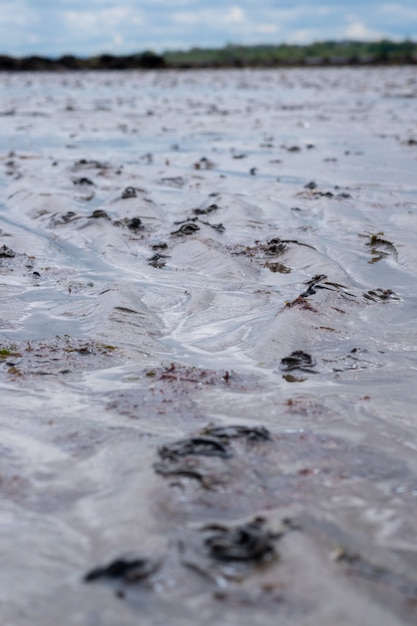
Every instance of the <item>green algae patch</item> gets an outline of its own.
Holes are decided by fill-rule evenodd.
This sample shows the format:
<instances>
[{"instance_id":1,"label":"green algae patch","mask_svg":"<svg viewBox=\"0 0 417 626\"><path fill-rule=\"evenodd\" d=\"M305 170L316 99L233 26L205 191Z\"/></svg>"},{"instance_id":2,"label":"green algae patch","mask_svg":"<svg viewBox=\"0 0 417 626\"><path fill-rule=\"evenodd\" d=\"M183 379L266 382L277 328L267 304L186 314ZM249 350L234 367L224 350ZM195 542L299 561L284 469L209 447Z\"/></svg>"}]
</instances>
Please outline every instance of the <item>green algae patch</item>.
<instances>
[{"instance_id":1,"label":"green algae patch","mask_svg":"<svg viewBox=\"0 0 417 626\"><path fill-rule=\"evenodd\" d=\"M16 351L16 346L11 346L13 347L5 348L0 348L0 359L6 359L10 357L20 357L21 355L20 353Z\"/></svg>"}]
</instances>

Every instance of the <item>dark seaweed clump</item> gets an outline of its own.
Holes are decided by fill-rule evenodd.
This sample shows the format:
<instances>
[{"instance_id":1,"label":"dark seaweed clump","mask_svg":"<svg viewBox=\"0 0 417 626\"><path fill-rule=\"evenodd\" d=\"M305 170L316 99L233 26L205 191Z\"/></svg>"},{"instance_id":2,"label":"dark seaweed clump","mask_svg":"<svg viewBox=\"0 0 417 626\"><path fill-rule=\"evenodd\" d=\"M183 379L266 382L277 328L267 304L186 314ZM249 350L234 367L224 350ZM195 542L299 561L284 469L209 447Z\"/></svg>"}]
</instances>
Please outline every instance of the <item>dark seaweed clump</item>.
<instances>
[{"instance_id":1,"label":"dark seaweed clump","mask_svg":"<svg viewBox=\"0 0 417 626\"><path fill-rule=\"evenodd\" d=\"M272 558L274 555L274 549L273 540L277 537L265 528L265 520L262 518L257 518L251 522L230 528L219 525L209 526L204 529L212 531L211 535L205 539L204 544L210 556L214 559L227 562L230 561L260 561Z\"/></svg>"},{"instance_id":2,"label":"dark seaweed clump","mask_svg":"<svg viewBox=\"0 0 417 626\"><path fill-rule=\"evenodd\" d=\"M179 458L191 455L204 456L214 456L224 458L229 458L231 454L226 445L214 438L204 437L194 437L188 439L180 440L164 446L159 449L159 456L163 459L175 460Z\"/></svg>"},{"instance_id":3,"label":"dark seaweed clump","mask_svg":"<svg viewBox=\"0 0 417 626\"><path fill-rule=\"evenodd\" d=\"M288 371L299 370L304 371L311 372L311 368L315 367L316 363L311 355L303 351L298 350L291 353L288 357L284 357L281 361L281 369L284 371Z\"/></svg>"},{"instance_id":4,"label":"dark seaweed clump","mask_svg":"<svg viewBox=\"0 0 417 626\"><path fill-rule=\"evenodd\" d=\"M102 579L107 579L120 580L127 583L137 582L146 578L156 571L158 564L143 558L131 557L121 557L106 565L95 568L89 571L84 577L84 582L91 582Z\"/></svg>"},{"instance_id":5,"label":"dark seaweed clump","mask_svg":"<svg viewBox=\"0 0 417 626\"><path fill-rule=\"evenodd\" d=\"M205 434L221 439L228 440L234 438L242 438L249 442L262 441L271 441L272 439L270 432L265 427L261 426L250 427L237 425L229 426L208 427L204 430Z\"/></svg>"},{"instance_id":6,"label":"dark seaweed clump","mask_svg":"<svg viewBox=\"0 0 417 626\"><path fill-rule=\"evenodd\" d=\"M4 245L0 247L0 258L11 258L15 257L16 253L10 248L5 245Z\"/></svg>"}]
</instances>

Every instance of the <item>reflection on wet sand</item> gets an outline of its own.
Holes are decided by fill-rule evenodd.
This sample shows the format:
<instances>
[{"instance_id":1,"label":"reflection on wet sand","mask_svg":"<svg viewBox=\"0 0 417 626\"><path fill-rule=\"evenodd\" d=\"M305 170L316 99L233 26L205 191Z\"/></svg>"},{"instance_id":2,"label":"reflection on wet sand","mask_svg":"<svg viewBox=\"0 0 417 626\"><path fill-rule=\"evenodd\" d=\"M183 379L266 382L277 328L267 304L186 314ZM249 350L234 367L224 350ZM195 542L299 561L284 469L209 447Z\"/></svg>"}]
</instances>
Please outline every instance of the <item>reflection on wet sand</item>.
<instances>
[{"instance_id":1,"label":"reflection on wet sand","mask_svg":"<svg viewBox=\"0 0 417 626\"><path fill-rule=\"evenodd\" d=\"M417 331L415 311L417 190L415 184L416 146L413 125L417 83L414 67L76 74L3 74L1 78L0 207L0 385L2 389L0 487L4 574L0 596L0 614L4 624L138 624L211 624L220 618L225 625L314 624L412 624L416 617L417 465L414 416Z\"/></svg>"}]
</instances>

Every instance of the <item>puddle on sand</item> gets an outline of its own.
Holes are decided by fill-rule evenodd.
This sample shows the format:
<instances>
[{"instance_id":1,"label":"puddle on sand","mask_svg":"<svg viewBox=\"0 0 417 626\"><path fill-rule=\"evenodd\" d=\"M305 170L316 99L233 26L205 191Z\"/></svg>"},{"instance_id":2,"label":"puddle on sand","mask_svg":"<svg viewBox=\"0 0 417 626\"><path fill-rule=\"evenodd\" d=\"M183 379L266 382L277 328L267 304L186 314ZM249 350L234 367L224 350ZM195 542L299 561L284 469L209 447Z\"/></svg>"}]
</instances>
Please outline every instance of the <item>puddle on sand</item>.
<instances>
[{"instance_id":1,"label":"puddle on sand","mask_svg":"<svg viewBox=\"0 0 417 626\"><path fill-rule=\"evenodd\" d=\"M417 601L416 552L417 487L415 362L417 355L415 161L409 98L392 100L386 93L413 92L416 72L413 67L249 71L0 75L0 91L4 105L0 146L0 382L2 398L0 483L3 569L0 614L4 623L135 625L139 615L144 623L249 625L302 624L367 623L409 624L415 622Z\"/></svg>"}]
</instances>

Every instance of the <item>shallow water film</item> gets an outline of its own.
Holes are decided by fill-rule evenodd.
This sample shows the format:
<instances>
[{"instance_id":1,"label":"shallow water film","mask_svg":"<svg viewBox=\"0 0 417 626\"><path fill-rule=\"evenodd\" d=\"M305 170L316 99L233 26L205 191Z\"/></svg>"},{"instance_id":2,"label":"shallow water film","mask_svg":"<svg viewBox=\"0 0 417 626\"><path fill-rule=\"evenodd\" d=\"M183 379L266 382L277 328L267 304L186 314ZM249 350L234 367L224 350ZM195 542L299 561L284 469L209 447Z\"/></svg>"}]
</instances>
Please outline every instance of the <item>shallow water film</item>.
<instances>
[{"instance_id":1,"label":"shallow water film","mask_svg":"<svg viewBox=\"0 0 417 626\"><path fill-rule=\"evenodd\" d=\"M273 626L416 624L417 616L417 416L416 412L417 326L417 69L390 68L122 73L2 74L0 78L0 347L1 423L0 490L1 555L0 620L3 625L82 626L224 624Z\"/></svg>"}]
</instances>

